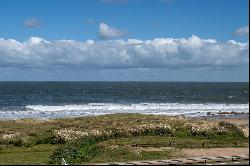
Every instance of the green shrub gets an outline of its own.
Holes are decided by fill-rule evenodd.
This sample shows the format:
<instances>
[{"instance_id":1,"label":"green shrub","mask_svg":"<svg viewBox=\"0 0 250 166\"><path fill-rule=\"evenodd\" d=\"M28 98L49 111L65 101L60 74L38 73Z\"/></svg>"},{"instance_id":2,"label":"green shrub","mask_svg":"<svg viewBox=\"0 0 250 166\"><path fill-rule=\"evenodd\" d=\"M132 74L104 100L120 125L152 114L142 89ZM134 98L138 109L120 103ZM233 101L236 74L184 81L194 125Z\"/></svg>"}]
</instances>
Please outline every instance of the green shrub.
<instances>
[{"instance_id":1,"label":"green shrub","mask_svg":"<svg viewBox=\"0 0 250 166\"><path fill-rule=\"evenodd\" d=\"M55 137L55 135L51 132L53 131L48 131L44 133L36 136L35 139L35 144L62 144L67 143L63 140L61 140Z\"/></svg>"},{"instance_id":2,"label":"green shrub","mask_svg":"<svg viewBox=\"0 0 250 166\"><path fill-rule=\"evenodd\" d=\"M55 164L59 164L62 158L66 158L64 159L69 163L74 163L78 161L83 161L87 162L88 161L96 155L98 154L99 150L97 147L97 143L104 141L108 138L104 137L90 137L92 138L87 138L79 140L75 140L67 143L66 144L59 147L53 154L50 158L50 163Z\"/></svg>"},{"instance_id":3,"label":"green shrub","mask_svg":"<svg viewBox=\"0 0 250 166\"><path fill-rule=\"evenodd\" d=\"M223 127L229 130L228 131L227 133L223 133L223 134L228 136L230 137L234 137L240 139L246 138L245 137L244 132L238 127L234 124L227 122L221 121L220 123L219 121L219 126Z\"/></svg>"}]
</instances>

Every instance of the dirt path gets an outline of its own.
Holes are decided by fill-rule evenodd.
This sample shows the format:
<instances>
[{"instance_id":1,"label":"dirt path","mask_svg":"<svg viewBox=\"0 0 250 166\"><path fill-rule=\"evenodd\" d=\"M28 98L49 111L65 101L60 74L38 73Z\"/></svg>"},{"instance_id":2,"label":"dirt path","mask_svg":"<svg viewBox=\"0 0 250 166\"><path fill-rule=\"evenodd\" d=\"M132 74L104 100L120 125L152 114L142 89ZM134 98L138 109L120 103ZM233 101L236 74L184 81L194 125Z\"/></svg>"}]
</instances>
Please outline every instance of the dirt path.
<instances>
[{"instance_id":1,"label":"dirt path","mask_svg":"<svg viewBox=\"0 0 250 166\"><path fill-rule=\"evenodd\" d=\"M249 155L249 148L210 148L208 149L186 149L182 150L183 155L187 157L199 157L216 156L226 156L243 155Z\"/></svg>"}]
</instances>

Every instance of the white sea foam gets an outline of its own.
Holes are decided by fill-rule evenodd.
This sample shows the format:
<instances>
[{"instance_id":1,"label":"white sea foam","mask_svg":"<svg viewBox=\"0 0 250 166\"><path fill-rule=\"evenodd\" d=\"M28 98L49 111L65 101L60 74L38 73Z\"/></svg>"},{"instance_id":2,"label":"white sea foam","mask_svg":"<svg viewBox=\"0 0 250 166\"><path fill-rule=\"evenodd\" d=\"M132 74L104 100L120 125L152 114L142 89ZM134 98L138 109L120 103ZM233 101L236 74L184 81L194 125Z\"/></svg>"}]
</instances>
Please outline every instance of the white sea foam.
<instances>
[{"instance_id":1,"label":"white sea foam","mask_svg":"<svg viewBox=\"0 0 250 166\"><path fill-rule=\"evenodd\" d=\"M149 103L127 104L103 103L88 103L90 104L72 105L51 106L45 105L29 105L24 108L26 109L22 111L16 110L0 111L0 117L5 119L20 118L54 118L65 117L88 116L92 116L108 114L117 113L139 113L146 114L169 115L180 115L182 114L188 116L201 116L205 115L209 112L216 114L220 111L223 112L230 112L232 111L242 113L240 112L249 113L249 104L217 104L213 103L203 104L193 104L171 103Z\"/></svg>"}]
</instances>

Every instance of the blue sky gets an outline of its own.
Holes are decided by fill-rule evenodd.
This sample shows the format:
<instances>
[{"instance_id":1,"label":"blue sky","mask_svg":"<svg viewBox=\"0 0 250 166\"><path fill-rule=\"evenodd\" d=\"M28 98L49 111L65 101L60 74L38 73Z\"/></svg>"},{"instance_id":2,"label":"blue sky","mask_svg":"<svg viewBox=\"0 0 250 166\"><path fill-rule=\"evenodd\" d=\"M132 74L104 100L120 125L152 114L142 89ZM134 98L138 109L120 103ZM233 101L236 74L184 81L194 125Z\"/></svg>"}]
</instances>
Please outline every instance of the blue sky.
<instances>
[{"instance_id":1,"label":"blue sky","mask_svg":"<svg viewBox=\"0 0 250 166\"><path fill-rule=\"evenodd\" d=\"M112 80L189 81L248 81L248 71L249 61L248 54L249 16L248 0L51 0L0 0L0 36L1 40L0 45L0 69L0 80ZM128 38L142 41L137 48L132 47L135 43L128 42ZM194 41L202 43L199 47L189 46ZM153 41L157 38L164 38L164 41ZM228 44L228 40L235 41L234 45ZM216 43L205 41L209 39L216 40ZM215 50L222 49L212 53L206 49ZM118 48L115 50L109 50L113 46ZM13 39L16 43L11 42L7 39ZM118 43L121 39L126 43ZM192 50L199 49L198 53ZM60 53L56 50L65 50ZM174 44L170 45L173 38ZM188 49L185 45L189 42ZM229 54L226 50L231 50ZM200 55L205 57L198 57Z\"/></svg>"}]
</instances>

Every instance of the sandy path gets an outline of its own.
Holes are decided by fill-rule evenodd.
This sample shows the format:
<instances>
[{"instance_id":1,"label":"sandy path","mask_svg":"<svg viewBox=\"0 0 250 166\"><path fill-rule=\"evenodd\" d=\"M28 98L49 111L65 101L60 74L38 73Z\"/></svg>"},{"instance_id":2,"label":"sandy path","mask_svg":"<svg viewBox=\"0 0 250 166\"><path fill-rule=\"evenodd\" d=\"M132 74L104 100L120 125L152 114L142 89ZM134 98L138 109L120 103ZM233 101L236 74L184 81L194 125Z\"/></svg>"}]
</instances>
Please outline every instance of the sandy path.
<instances>
[{"instance_id":1,"label":"sandy path","mask_svg":"<svg viewBox=\"0 0 250 166\"><path fill-rule=\"evenodd\" d=\"M210 148L208 149L186 149L182 150L183 155L189 157L199 157L216 156L226 156L243 155L249 155L249 148Z\"/></svg>"}]
</instances>

